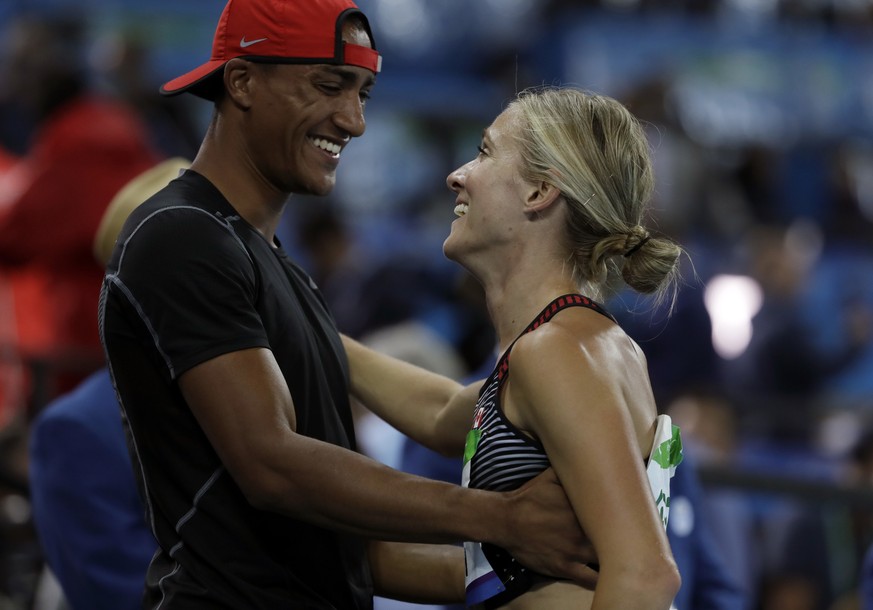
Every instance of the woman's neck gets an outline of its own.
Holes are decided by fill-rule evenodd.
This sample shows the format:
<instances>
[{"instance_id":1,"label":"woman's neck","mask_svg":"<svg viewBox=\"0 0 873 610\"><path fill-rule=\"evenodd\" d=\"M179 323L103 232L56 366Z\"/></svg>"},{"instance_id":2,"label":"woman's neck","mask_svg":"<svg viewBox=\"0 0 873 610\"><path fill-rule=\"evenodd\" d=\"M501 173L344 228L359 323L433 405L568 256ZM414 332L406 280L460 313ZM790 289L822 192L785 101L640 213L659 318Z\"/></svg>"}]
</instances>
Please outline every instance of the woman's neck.
<instances>
[{"instance_id":1,"label":"woman's neck","mask_svg":"<svg viewBox=\"0 0 873 610\"><path fill-rule=\"evenodd\" d=\"M544 269L527 271L521 269L507 274L499 281L495 278L483 282L488 310L497 336L499 351L504 351L519 335L540 311L555 298L564 294L577 293L579 289L572 280L572 275L559 269L549 272Z\"/></svg>"}]
</instances>

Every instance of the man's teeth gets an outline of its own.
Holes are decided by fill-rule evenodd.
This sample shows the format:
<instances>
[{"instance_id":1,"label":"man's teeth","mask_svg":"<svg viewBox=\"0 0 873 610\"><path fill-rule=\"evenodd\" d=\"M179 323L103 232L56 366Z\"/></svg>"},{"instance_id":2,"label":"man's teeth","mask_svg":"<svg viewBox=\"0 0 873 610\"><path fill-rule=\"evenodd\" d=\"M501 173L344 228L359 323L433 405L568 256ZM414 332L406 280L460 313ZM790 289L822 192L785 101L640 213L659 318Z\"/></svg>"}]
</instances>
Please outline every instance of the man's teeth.
<instances>
[{"instance_id":1,"label":"man's teeth","mask_svg":"<svg viewBox=\"0 0 873 610\"><path fill-rule=\"evenodd\" d=\"M336 144L324 139L318 138L310 138L310 140L315 146L332 154L337 155L340 153L341 149L340 145Z\"/></svg>"},{"instance_id":2,"label":"man's teeth","mask_svg":"<svg viewBox=\"0 0 873 610\"><path fill-rule=\"evenodd\" d=\"M459 204L455 206L454 211L455 215L459 217L463 216L467 213L468 209L468 205L466 204Z\"/></svg>"}]
</instances>

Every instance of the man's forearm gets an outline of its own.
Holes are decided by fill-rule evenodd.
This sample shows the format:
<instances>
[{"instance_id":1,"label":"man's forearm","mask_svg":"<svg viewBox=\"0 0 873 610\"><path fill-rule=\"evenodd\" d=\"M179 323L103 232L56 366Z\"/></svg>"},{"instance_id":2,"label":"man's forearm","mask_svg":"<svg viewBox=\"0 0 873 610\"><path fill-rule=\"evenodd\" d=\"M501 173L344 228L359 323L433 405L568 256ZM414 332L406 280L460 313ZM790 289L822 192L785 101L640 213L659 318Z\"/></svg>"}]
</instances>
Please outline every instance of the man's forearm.
<instances>
[{"instance_id":1,"label":"man's forearm","mask_svg":"<svg viewBox=\"0 0 873 610\"><path fill-rule=\"evenodd\" d=\"M469 489L396 471L364 456L333 445L292 433L279 448L273 443L264 446L249 460L244 472L235 472L234 476L252 503L261 508L281 513L325 527L371 538L396 541L443 543L477 540L499 543L506 541L510 516L509 499L503 494Z\"/></svg>"}]
</instances>

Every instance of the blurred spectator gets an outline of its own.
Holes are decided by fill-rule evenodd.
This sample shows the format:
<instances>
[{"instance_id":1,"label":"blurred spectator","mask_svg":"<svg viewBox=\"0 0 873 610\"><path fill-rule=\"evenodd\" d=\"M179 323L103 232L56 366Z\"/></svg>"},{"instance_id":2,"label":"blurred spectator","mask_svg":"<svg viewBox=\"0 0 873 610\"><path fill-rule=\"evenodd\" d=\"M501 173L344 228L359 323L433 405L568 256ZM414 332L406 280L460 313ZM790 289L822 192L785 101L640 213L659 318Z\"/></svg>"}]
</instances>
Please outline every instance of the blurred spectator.
<instances>
[{"instance_id":1,"label":"blurred spectator","mask_svg":"<svg viewBox=\"0 0 873 610\"><path fill-rule=\"evenodd\" d=\"M45 561L61 585L64 595L72 610L135 610L140 608L147 567L158 546L146 523L123 433L119 408L108 372L105 368L94 373L71 392L56 399L41 412L34 425L32 435L30 475L34 522Z\"/></svg>"},{"instance_id":2,"label":"blurred spectator","mask_svg":"<svg viewBox=\"0 0 873 610\"><path fill-rule=\"evenodd\" d=\"M842 565L851 565L858 566L857 574L845 574L843 590L848 590L843 599L858 597L860 610L873 610L873 512L869 505L852 506L841 512L844 518L842 522L838 522L837 529L841 534L835 556L842 561ZM844 483L865 490L873 489L873 429L868 424L847 455L845 461Z\"/></svg>"},{"instance_id":3,"label":"blurred spectator","mask_svg":"<svg viewBox=\"0 0 873 610\"><path fill-rule=\"evenodd\" d=\"M2 303L1 318L16 320L14 351L35 374L29 406L37 408L50 396L69 389L103 362L95 315L102 271L92 256L92 240L106 205L123 184L158 160L141 122L128 107L90 92L83 52L83 23L73 18L28 16L11 23L5 37L4 73L0 83L0 96L19 106L23 115L31 117L36 128L29 151L19 159L0 158L0 281L11 287L13 303Z\"/></svg>"},{"instance_id":4,"label":"blurred spectator","mask_svg":"<svg viewBox=\"0 0 873 610\"><path fill-rule=\"evenodd\" d=\"M821 163L829 178L829 187L827 211L823 225L826 236L838 247L845 247L862 251L869 255L873 250L873 209L870 204L873 199L873 185L870 180L870 170L873 163L873 150L868 140L847 140L831 147L827 151L827 156Z\"/></svg>"},{"instance_id":5,"label":"blurred spectator","mask_svg":"<svg viewBox=\"0 0 873 610\"><path fill-rule=\"evenodd\" d=\"M159 93L160 80L151 72L151 50L146 39L140 34L126 30L117 30L99 39L94 46L97 50L92 55L96 70L103 79L111 94L134 110L147 125L150 141L163 155L193 158L199 148L202 136L201 128L196 119L195 103L189 100L170 100Z\"/></svg>"},{"instance_id":6,"label":"blurred spectator","mask_svg":"<svg viewBox=\"0 0 873 610\"><path fill-rule=\"evenodd\" d=\"M846 322L846 341L840 349L825 351L815 341L815 325L822 312L808 310L805 292L816 256L814 239L779 228L761 225L750 231L745 242L748 273L761 286L763 299L760 309L752 321L752 335L748 347L737 359L725 362L723 383L737 404L744 431L755 436L793 443L808 444L816 432L821 393L826 381L853 362L862 352L870 337L869 316L862 311L828 311L828 315L838 315Z\"/></svg>"},{"instance_id":7,"label":"blurred spectator","mask_svg":"<svg viewBox=\"0 0 873 610\"><path fill-rule=\"evenodd\" d=\"M732 578L748 596L746 610L823 610L832 594L831 565L823 510L807 498L757 493L728 485L716 485L707 489L702 501L707 520L717 525L711 531ZM668 405L668 411L682 430L686 454L697 458L700 464L730 474L752 473L776 478L789 476L803 481L821 477L820 458L809 451L754 438L743 432L736 417L736 407L719 390L707 392L690 392Z\"/></svg>"},{"instance_id":8,"label":"blurred spectator","mask_svg":"<svg viewBox=\"0 0 873 610\"><path fill-rule=\"evenodd\" d=\"M698 477L695 458L685 451L682 465L677 470L671 484L670 519L668 523L668 535L673 553L682 577L682 584L674 603L675 610L746 610L751 607L747 592L743 590L726 563L728 558L716 541Z\"/></svg>"},{"instance_id":9,"label":"blurred spectator","mask_svg":"<svg viewBox=\"0 0 873 610\"><path fill-rule=\"evenodd\" d=\"M868 548L863 558L863 562L861 567L860 580L860 606L861 610L873 610L873 543Z\"/></svg>"}]
</instances>

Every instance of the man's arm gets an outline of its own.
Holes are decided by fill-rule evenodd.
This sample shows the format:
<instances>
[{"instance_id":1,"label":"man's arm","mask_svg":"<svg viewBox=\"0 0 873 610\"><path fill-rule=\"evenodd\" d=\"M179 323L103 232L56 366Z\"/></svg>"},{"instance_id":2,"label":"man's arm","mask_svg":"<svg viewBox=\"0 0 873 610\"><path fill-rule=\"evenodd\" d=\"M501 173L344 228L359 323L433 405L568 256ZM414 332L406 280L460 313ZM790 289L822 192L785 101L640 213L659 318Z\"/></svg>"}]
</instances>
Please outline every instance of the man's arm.
<instances>
[{"instance_id":1,"label":"man's arm","mask_svg":"<svg viewBox=\"0 0 873 610\"><path fill-rule=\"evenodd\" d=\"M521 562L539 571L561 577L585 580L591 573L582 564L593 559L564 494L554 475L542 476L514 492L498 493L467 489L398 472L357 453L297 434L293 402L271 351L260 348L229 353L203 363L183 374L179 380L182 392L217 453L250 502L258 508L279 512L327 528L383 540L440 543L474 540L494 543L512 552Z\"/></svg>"},{"instance_id":2,"label":"man's arm","mask_svg":"<svg viewBox=\"0 0 873 610\"><path fill-rule=\"evenodd\" d=\"M344 335L343 342L349 360L352 395L371 411L406 435L427 447L452 458L462 455L466 434L471 425L473 413L481 381L465 387L454 380L373 350Z\"/></svg>"}]
</instances>

